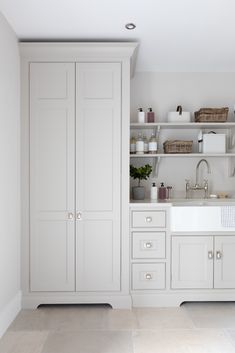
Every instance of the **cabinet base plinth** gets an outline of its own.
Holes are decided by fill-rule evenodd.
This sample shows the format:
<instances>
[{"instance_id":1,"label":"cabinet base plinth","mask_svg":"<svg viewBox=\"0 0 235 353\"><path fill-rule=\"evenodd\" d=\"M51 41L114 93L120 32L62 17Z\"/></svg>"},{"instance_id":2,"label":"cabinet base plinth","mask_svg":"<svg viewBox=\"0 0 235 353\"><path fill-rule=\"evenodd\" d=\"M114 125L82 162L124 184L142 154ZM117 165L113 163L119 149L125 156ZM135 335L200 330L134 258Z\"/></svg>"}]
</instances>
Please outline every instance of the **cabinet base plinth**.
<instances>
[{"instance_id":1,"label":"cabinet base plinth","mask_svg":"<svg viewBox=\"0 0 235 353\"><path fill-rule=\"evenodd\" d=\"M39 305L48 304L106 304L110 305L114 309L131 309L132 305L131 295L110 295L106 296L96 295L86 295L82 296L74 295L52 295L51 293L47 294L35 295L35 293L27 295L23 295L22 302L22 308L27 309L36 309Z\"/></svg>"},{"instance_id":2,"label":"cabinet base plinth","mask_svg":"<svg viewBox=\"0 0 235 353\"><path fill-rule=\"evenodd\" d=\"M218 302L235 301L235 290L226 290L213 290L209 291L205 290L200 290L200 293L195 291L185 292L170 292L158 294L132 294L132 306L135 307L176 307L180 306L183 302L214 302L212 301Z\"/></svg>"}]
</instances>

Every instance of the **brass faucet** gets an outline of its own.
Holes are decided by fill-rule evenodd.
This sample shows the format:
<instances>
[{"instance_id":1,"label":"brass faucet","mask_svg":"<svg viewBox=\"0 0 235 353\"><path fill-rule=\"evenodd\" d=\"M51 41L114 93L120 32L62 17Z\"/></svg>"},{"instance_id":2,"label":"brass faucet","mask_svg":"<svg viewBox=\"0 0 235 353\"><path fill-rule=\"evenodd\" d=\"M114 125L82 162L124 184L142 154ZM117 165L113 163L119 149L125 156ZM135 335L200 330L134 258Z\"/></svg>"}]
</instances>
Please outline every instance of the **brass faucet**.
<instances>
[{"instance_id":1,"label":"brass faucet","mask_svg":"<svg viewBox=\"0 0 235 353\"><path fill-rule=\"evenodd\" d=\"M208 184L208 180L206 179L204 179L204 184L202 185L199 184L199 168L201 164L202 163L204 162L206 164L207 168L207 173L209 174L211 173L211 169L209 164L207 160L203 159L201 159L198 163L196 167L196 181L194 186L191 186L190 184L190 180L186 179L186 197L188 200L189 196L189 191L192 190L203 190L205 191L204 198L208 198L208 193L209 189Z\"/></svg>"}]
</instances>

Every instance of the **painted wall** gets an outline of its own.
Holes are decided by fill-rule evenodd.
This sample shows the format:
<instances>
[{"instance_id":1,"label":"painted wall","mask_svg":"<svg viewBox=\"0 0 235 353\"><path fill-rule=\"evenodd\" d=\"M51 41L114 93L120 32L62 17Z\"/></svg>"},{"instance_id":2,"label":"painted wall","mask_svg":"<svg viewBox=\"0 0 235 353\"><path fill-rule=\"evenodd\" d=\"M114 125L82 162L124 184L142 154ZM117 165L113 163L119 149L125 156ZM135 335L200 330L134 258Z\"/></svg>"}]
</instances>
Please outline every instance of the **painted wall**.
<instances>
[{"instance_id":1,"label":"painted wall","mask_svg":"<svg viewBox=\"0 0 235 353\"><path fill-rule=\"evenodd\" d=\"M20 201L20 76L18 42L15 34L0 12L0 113L0 159L1 163L0 176L0 335L2 334L19 309L20 301Z\"/></svg>"},{"instance_id":2,"label":"painted wall","mask_svg":"<svg viewBox=\"0 0 235 353\"><path fill-rule=\"evenodd\" d=\"M166 121L167 117L167 112L175 109L177 105L181 104L186 111L194 112L202 107L219 107L228 106L230 109L229 119L235 121L233 110L235 102L235 73L153 73L138 72L132 80L131 85L131 121L136 121L138 107L143 107L146 111L148 107L152 107L155 112L158 121ZM162 181L168 185L172 185L174 189L174 197L180 197L185 195L185 178L190 179L195 184L195 167L200 158L184 158L180 159L168 158L161 160L159 172L159 176L156 180L158 184ZM208 158L212 171L211 175L206 175L206 171L203 166L200 173L201 178L205 177L209 179L210 189L211 192L226 191L231 195L235 193L235 178L228 177L228 172L229 164L228 159L212 158ZM161 132L160 137L160 146L167 139L193 139L195 153L197 150L196 138L197 140L198 130L166 130ZM149 158L147 162L153 162ZM152 180L147 183L149 185Z\"/></svg>"}]
</instances>

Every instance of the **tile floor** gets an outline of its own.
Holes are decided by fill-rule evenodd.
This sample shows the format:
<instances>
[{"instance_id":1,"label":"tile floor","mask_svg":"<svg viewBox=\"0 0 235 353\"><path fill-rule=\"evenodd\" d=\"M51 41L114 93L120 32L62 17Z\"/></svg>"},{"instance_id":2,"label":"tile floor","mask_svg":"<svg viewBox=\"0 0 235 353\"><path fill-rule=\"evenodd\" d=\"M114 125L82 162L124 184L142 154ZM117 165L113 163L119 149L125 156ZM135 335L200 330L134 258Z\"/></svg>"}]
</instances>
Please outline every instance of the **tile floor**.
<instances>
[{"instance_id":1,"label":"tile floor","mask_svg":"<svg viewBox=\"0 0 235 353\"><path fill-rule=\"evenodd\" d=\"M113 310L107 306L48 306L33 310L22 310L6 333L0 341L0 353L228 353L235 352L235 302L233 303L187 303L178 308L166 308L122 310Z\"/></svg>"}]
</instances>

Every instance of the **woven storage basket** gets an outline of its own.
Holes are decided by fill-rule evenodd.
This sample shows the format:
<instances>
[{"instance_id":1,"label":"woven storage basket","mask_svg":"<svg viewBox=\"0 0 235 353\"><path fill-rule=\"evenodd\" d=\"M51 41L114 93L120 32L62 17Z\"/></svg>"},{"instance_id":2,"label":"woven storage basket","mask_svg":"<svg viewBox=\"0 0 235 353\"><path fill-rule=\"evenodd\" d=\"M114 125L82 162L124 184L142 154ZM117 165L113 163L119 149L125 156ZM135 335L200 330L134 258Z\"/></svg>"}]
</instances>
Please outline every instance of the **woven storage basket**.
<instances>
[{"instance_id":1,"label":"woven storage basket","mask_svg":"<svg viewBox=\"0 0 235 353\"><path fill-rule=\"evenodd\" d=\"M193 114L195 114L195 122L226 122L227 120L229 108L225 107L227 108L203 108Z\"/></svg>"},{"instance_id":2,"label":"woven storage basket","mask_svg":"<svg viewBox=\"0 0 235 353\"><path fill-rule=\"evenodd\" d=\"M164 148L164 153L185 153L192 153L192 149L193 141L175 140L168 140L163 143Z\"/></svg>"}]
</instances>

